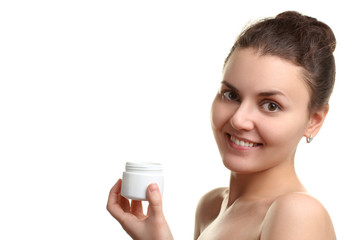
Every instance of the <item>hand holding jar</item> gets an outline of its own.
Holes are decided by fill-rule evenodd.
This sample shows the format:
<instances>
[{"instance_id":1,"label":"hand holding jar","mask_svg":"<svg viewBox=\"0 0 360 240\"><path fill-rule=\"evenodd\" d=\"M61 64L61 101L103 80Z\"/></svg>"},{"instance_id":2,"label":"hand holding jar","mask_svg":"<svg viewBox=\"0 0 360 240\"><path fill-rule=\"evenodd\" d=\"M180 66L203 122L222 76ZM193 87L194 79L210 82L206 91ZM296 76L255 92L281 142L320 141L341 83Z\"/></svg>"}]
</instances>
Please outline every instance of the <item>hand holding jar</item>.
<instances>
[{"instance_id":1,"label":"hand holding jar","mask_svg":"<svg viewBox=\"0 0 360 240\"><path fill-rule=\"evenodd\" d=\"M140 167L140 173L135 169L139 167L127 163L126 173L124 171L123 180L119 179L110 192L107 205L107 209L114 218L121 224L123 228L133 239L138 240L156 239L159 240L172 240L173 237L165 218L162 210L162 175L157 175L157 171L150 173L150 176L142 173ZM143 212L142 202L138 199L144 200L142 196L143 192L134 192L142 189L147 180L151 181L145 191L146 200L149 202L148 210L146 216ZM122 195L133 198L131 202ZM136 189L131 187L139 183ZM122 185L124 185L124 191L122 191ZM135 180L139 178L139 182ZM157 182L157 179L161 181ZM124 180L125 184L122 184ZM152 175L155 173L156 176Z\"/></svg>"}]
</instances>

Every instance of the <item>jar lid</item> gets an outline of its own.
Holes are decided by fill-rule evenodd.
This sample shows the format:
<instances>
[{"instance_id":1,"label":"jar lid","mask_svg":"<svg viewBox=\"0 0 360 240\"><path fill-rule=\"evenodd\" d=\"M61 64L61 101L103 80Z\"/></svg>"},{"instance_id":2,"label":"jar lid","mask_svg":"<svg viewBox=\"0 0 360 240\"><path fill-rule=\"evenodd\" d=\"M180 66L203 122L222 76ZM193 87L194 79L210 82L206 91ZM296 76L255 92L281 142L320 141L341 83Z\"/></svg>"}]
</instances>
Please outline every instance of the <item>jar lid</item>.
<instances>
[{"instance_id":1,"label":"jar lid","mask_svg":"<svg viewBox=\"0 0 360 240\"><path fill-rule=\"evenodd\" d=\"M163 169L162 165L160 163L148 162L126 162L126 166L125 167L126 171L162 171Z\"/></svg>"}]
</instances>

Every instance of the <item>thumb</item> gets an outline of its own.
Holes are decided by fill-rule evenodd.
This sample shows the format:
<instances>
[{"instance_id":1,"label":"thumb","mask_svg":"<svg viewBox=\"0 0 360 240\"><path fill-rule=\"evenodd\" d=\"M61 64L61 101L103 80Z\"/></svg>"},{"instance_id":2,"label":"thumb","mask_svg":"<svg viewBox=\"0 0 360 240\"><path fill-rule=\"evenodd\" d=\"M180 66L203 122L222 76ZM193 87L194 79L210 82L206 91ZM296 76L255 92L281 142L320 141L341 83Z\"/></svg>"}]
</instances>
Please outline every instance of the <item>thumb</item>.
<instances>
[{"instance_id":1,"label":"thumb","mask_svg":"<svg viewBox=\"0 0 360 240\"><path fill-rule=\"evenodd\" d=\"M163 216L162 207L162 197L158 185L155 183L148 185L147 194L147 199L149 203L149 216L155 216L153 217Z\"/></svg>"}]
</instances>

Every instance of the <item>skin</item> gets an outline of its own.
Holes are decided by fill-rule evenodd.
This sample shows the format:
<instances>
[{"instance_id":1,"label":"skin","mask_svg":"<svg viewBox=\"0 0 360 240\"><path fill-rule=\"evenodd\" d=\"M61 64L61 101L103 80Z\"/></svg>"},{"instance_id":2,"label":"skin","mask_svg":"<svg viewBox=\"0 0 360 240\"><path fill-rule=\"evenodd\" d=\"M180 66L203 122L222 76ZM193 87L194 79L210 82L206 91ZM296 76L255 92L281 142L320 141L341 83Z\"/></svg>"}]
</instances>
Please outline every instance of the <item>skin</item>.
<instances>
[{"instance_id":1,"label":"skin","mask_svg":"<svg viewBox=\"0 0 360 240\"><path fill-rule=\"evenodd\" d=\"M315 111L309 112L308 106L310 95L304 80L302 68L276 56L261 55L252 48L235 50L225 67L221 87L213 102L212 109L212 128L224 165L231 171L229 188L217 188L203 196L198 205L196 215L194 239L203 240L221 239L262 240L336 240L330 217L320 202L308 194L296 175L294 168L294 158L297 146L302 137L315 137L322 125L328 111L328 104ZM133 239L155 239L160 240L173 239L162 210L161 195L156 185L150 185L147 191L149 206L148 215L143 215L141 202L128 200L120 195L121 178L110 191L107 209L122 226ZM249 145L239 146L239 140L252 143Z\"/></svg>"}]
</instances>

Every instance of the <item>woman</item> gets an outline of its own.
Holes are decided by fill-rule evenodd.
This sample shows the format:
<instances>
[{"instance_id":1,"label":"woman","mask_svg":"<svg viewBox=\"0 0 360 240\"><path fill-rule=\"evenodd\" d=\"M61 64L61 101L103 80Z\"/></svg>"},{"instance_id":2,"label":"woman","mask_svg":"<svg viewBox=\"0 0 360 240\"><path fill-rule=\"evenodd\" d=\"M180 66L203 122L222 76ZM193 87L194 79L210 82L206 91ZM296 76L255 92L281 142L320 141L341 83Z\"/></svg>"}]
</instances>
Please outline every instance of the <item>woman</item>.
<instances>
[{"instance_id":1,"label":"woman","mask_svg":"<svg viewBox=\"0 0 360 240\"><path fill-rule=\"evenodd\" d=\"M221 86L213 102L212 109L212 128L224 165L231 171L229 187L216 189L204 195L197 206L194 239L244 239L278 240L287 239L328 240L336 238L330 217L320 202L308 194L296 175L294 167L294 159L297 146L303 135L309 144L320 130L329 109L328 101L334 85L335 75L335 64L333 53L336 43L332 30L325 24L314 19L295 12L283 12L275 18L262 20L246 29L238 38L225 61ZM120 196L121 180L119 180L110 192L108 209L133 239L173 239L162 211L161 196L156 185L150 185L147 192L149 203L149 210L147 216L143 215L141 202L132 201L131 206L128 200Z\"/></svg>"}]
</instances>

